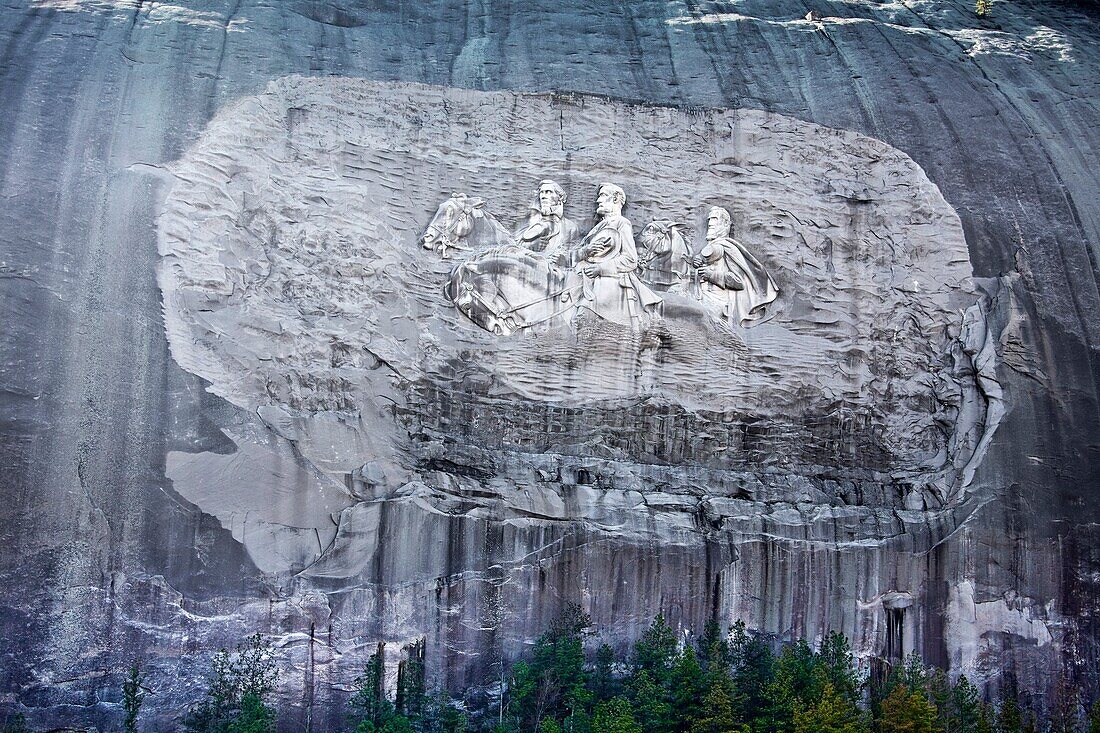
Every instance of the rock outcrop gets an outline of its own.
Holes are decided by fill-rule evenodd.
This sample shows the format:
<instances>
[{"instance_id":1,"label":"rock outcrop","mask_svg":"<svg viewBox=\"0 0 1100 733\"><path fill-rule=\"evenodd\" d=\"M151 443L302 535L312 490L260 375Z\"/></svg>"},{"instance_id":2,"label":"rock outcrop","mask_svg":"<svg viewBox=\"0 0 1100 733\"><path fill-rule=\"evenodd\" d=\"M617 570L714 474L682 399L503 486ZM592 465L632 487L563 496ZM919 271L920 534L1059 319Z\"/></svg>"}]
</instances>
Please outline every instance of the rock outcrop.
<instances>
[{"instance_id":1,"label":"rock outcrop","mask_svg":"<svg viewBox=\"0 0 1100 733\"><path fill-rule=\"evenodd\" d=\"M77 720L106 729L117 720L121 669L139 655L151 670L150 730L192 702L212 651L257 630L274 637L284 665L280 695L320 731L378 640L397 647L424 638L436 682L461 690L519 654L566 602L580 602L622 648L660 611L682 628L738 619L778 639L846 632L862 662L913 650L994 690L1010 675L1037 696L1063 670L1092 692L1100 682L1097 479L1099 300L1093 252L1100 237L1095 13L1052 3L998 3L991 21L949 2L834 2L798 3L559 5L550 11L499 4L344 5L324 2L149 5L120 0L38 0L0 13L0 299L0 455L2 502L0 701L43 724ZM456 262L417 244L438 203L456 191L471 195L509 227L523 219L540 180L550 176L567 191L566 215L588 230L600 181L622 184L636 236L650 220L676 220L697 252L708 207L728 208L736 238L766 266L780 293L761 322L745 328L717 317L687 290L669 295L643 329L590 317L504 336L483 330L457 310L443 289Z\"/></svg>"}]
</instances>

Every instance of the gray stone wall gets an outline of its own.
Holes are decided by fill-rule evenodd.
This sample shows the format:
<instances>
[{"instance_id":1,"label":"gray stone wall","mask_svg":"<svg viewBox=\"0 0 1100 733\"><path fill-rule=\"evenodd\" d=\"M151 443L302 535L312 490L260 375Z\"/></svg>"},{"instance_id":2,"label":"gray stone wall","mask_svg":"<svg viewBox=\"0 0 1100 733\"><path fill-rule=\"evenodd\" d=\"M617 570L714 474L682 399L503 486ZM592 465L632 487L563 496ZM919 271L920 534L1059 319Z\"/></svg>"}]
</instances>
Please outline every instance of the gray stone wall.
<instances>
[{"instance_id":1,"label":"gray stone wall","mask_svg":"<svg viewBox=\"0 0 1100 733\"><path fill-rule=\"evenodd\" d=\"M1097 685L1097 347L1096 245L1099 239L1096 11L1057 3L997 2L992 20L976 20L964 2L535 3L146 3L117 0L31 0L0 11L0 538L1 689L5 706L20 702L41 726L76 720L106 728L117 722L121 674L129 658L145 657L153 673L152 721L169 719L194 699L211 651L258 629L274 635L285 659L282 696L319 730L374 643L426 637L442 682L461 688L539 632L564 601L581 600L621 647L659 610L687 628L717 614L786 638L842 629L866 658L885 649L884 603L910 593L903 638L929 659L997 686L1007 672L1037 690L1064 668L1094 693ZM534 399L515 378L498 394L458 357L397 364L432 376L392 381L382 359L354 367L376 373L379 442L352 470L295 447L317 435L318 405L285 409L293 389L242 391L214 361L189 361L168 334L180 310L161 294L166 212L195 151L249 99L273 98L312 77L311 89L389 89L392 81L501 93L484 99L551 105L524 92L578 92L562 104L582 140L600 110L614 119L666 115L670 127L732 113L702 109L760 110L795 131L831 127L909 161L910 177L942 195L944 249L965 299L940 305L909 334L954 381L975 386L969 403L956 394L941 405L876 398L876 405L954 424L964 405L988 406L992 384L978 379L990 350L1005 412L963 491L913 491L911 476L891 476L897 454L921 447L874 434L873 410L857 408L883 381L874 379L838 400L855 414L832 423L815 407L793 454L783 437L664 395L628 407ZM414 231L452 184L401 164L371 169L368 179L415 202L400 220ZM441 302L416 313L494 353L518 348L461 330L461 318ZM608 155L565 170L576 179L575 218L589 221L591 173L617 161ZM490 200L498 216L523 208L541 171L516 171L516 191ZM745 242L780 272L800 273L762 228ZM410 242L409 261L441 277L447 270ZM885 376L926 371L926 362L882 362ZM308 200L285 221L306 224L325 204ZM271 505L286 510L258 530L246 518ZM563 427L564 439L547 443L534 421ZM492 177L469 181L471 192L496 195ZM635 229L663 202L641 199ZM341 423L333 419L324 445L341 445ZM528 355L489 364L505 374ZM786 323L808 323L786 300ZM672 174L661 196L682 195ZM752 232L750 206L734 221ZM330 486L334 471L350 474L342 488ZM976 448L982 430L955 441ZM473 104L478 95L434 91ZM582 96L624 97L636 106ZM631 182L650 167L622 171Z\"/></svg>"}]
</instances>

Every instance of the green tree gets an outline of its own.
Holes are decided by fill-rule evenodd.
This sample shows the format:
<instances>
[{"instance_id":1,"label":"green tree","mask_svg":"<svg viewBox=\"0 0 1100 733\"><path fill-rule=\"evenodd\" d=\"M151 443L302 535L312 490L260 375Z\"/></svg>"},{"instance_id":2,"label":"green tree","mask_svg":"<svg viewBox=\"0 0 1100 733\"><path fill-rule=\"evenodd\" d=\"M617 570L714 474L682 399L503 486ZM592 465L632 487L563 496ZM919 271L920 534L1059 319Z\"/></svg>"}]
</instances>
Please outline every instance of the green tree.
<instances>
[{"instance_id":1,"label":"green tree","mask_svg":"<svg viewBox=\"0 0 1100 733\"><path fill-rule=\"evenodd\" d=\"M1003 696L997 710L994 729L996 733L1022 733L1022 716L1013 690Z\"/></svg>"},{"instance_id":2,"label":"green tree","mask_svg":"<svg viewBox=\"0 0 1100 733\"><path fill-rule=\"evenodd\" d=\"M695 721L701 717L703 712L702 703L707 690L707 676L700 664L694 649L689 645L685 645L672 669L669 690L669 700L672 710L676 712L674 730L681 732L690 731ZM717 659L721 651L716 643L710 646L713 656ZM724 672L724 668L719 668L714 672Z\"/></svg>"},{"instance_id":3,"label":"green tree","mask_svg":"<svg viewBox=\"0 0 1100 733\"><path fill-rule=\"evenodd\" d=\"M658 614L652 624L635 644L633 663L636 671L648 673L655 683L665 687L668 683L672 667L677 657L677 640L675 632L666 622L662 614Z\"/></svg>"},{"instance_id":4,"label":"green tree","mask_svg":"<svg viewBox=\"0 0 1100 733\"><path fill-rule=\"evenodd\" d=\"M820 700L812 704L796 703L793 716L793 733L867 733L868 729L860 711L848 697L837 692L831 682L826 681Z\"/></svg>"},{"instance_id":5,"label":"green tree","mask_svg":"<svg viewBox=\"0 0 1100 733\"><path fill-rule=\"evenodd\" d=\"M138 662L134 662L129 669L128 675L123 684L124 733L137 733L137 721L146 693L143 684L145 676Z\"/></svg>"},{"instance_id":6,"label":"green tree","mask_svg":"<svg viewBox=\"0 0 1100 733\"><path fill-rule=\"evenodd\" d=\"M630 697L636 719L646 733L666 733L672 729L674 724L674 713L666 698L666 690L655 683L648 671L643 670L636 673L630 680Z\"/></svg>"},{"instance_id":7,"label":"green tree","mask_svg":"<svg viewBox=\"0 0 1100 733\"><path fill-rule=\"evenodd\" d=\"M862 686L854 664L851 648L848 640L843 634L834 631L827 634L818 651L818 666L825 680L830 684L838 695L854 703L859 699Z\"/></svg>"},{"instance_id":8,"label":"green tree","mask_svg":"<svg viewBox=\"0 0 1100 733\"><path fill-rule=\"evenodd\" d=\"M418 721L418 729L424 733L467 733L470 727L470 721L465 711L459 708L451 698L441 690L426 696L422 713Z\"/></svg>"},{"instance_id":9,"label":"green tree","mask_svg":"<svg viewBox=\"0 0 1100 733\"><path fill-rule=\"evenodd\" d=\"M228 733L272 733L275 729L275 713L273 709L264 703L263 699L255 693L247 693L242 696L239 711L229 723L226 729Z\"/></svg>"},{"instance_id":10,"label":"green tree","mask_svg":"<svg viewBox=\"0 0 1100 733\"><path fill-rule=\"evenodd\" d=\"M394 711L392 706L386 698L384 691L385 667L385 643L379 642L375 652L369 658L362 673L355 679L355 690L350 701L352 712L349 717L357 733L373 733L381 729L386 720L393 715Z\"/></svg>"},{"instance_id":11,"label":"green tree","mask_svg":"<svg viewBox=\"0 0 1100 733\"><path fill-rule=\"evenodd\" d=\"M824 682L820 673L816 668L817 660L816 656L803 639L786 645L775 662L773 679L768 689L769 703L763 715L763 725L767 730L783 733L792 729L794 709L798 706L807 706L815 704L819 699Z\"/></svg>"},{"instance_id":12,"label":"green tree","mask_svg":"<svg viewBox=\"0 0 1100 733\"><path fill-rule=\"evenodd\" d=\"M266 704L266 699L276 688L278 673L273 648L260 634L255 634L237 646L233 655L223 648L214 656L207 693L204 699L189 712L184 721L185 727L195 733L264 733L275 730L276 711Z\"/></svg>"},{"instance_id":13,"label":"green tree","mask_svg":"<svg viewBox=\"0 0 1100 733\"><path fill-rule=\"evenodd\" d=\"M513 680L509 703L511 714L520 730L529 731L540 730L543 719L550 718L562 724L566 730L574 730L578 724L577 718L585 715L591 695L586 685L587 677L583 647L583 637L591 623L590 618L577 605L570 605L552 622L549 628L536 642L530 663L517 664L513 671Z\"/></svg>"},{"instance_id":14,"label":"green tree","mask_svg":"<svg viewBox=\"0 0 1100 733\"><path fill-rule=\"evenodd\" d=\"M923 660L917 652L912 652L905 659L903 665L892 672L889 687L892 688L899 685L904 686L911 692L926 691L930 685L932 673L924 664Z\"/></svg>"},{"instance_id":15,"label":"green tree","mask_svg":"<svg viewBox=\"0 0 1100 733\"><path fill-rule=\"evenodd\" d=\"M975 733L995 733L995 710L992 704L988 704L984 702L979 702L979 717L975 729Z\"/></svg>"},{"instance_id":16,"label":"green tree","mask_svg":"<svg viewBox=\"0 0 1100 733\"><path fill-rule=\"evenodd\" d=\"M1100 733L1100 699L1098 699L1091 706L1088 717L1088 725L1087 729L1088 733Z\"/></svg>"},{"instance_id":17,"label":"green tree","mask_svg":"<svg viewBox=\"0 0 1100 733\"><path fill-rule=\"evenodd\" d=\"M1092 703L1092 707L1089 710L1088 726L1086 730L1090 733L1100 733L1100 698L1098 700Z\"/></svg>"},{"instance_id":18,"label":"green tree","mask_svg":"<svg viewBox=\"0 0 1100 733\"><path fill-rule=\"evenodd\" d=\"M559 723L552 718L545 718L539 723L538 733L562 733L562 729Z\"/></svg>"},{"instance_id":19,"label":"green tree","mask_svg":"<svg viewBox=\"0 0 1100 733\"><path fill-rule=\"evenodd\" d=\"M761 637L749 634L743 621L738 620L732 628L729 656L734 687L741 697L742 713L745 720L755 720L763 716L769 705L769 692L774 676L775 659L771 650Z\"/></svg>"},{"instance_id":20,"label":"green tree","mask_svg":"<svg viewBox=\"0 0 1100 733\"><path fill-rule=\"evenodd\" d=\"M590 678L590 688L595 702L600 702L608 700L618 695L620 686L614 674L615 657L612 648L606 643L600 646L596 652L592 674Z\"/></svg>"},{"instance_id":21,"label":"green tree","mask_svg":"<svg viewBox=\"0 0 1100 733\"><path fill-rule=\"evenodd\" d=\"M733 698L729 677L723 673L711 672L708 689L703 705L704 715L696 720L691 729L691 733L748 733L749 727L741 722ZM647 727L645 733L650 733Z\"/></svg>"},{"instance_id":22,"label":"green tree","mask_svg":"<svg viewBox=\"0 0 1100 733\"><path fill-rule=\"evenodd\" d=\"M977 731L983 718L983 707L977 690L963 674L951 688L948 709L948 715L943 726L945 733L972 733Z\"/></svg>"},{"instance_id":23,"label":"green tree","mask_svg":"<svg viewBox=\"0 0 1100 733\"><path fill-rule=\"evenodd\" d=\"M634 716L633 709L629 700L621 696L598 704L595 709L592 720L591 733L643 733L643 729Z\"/></svg>"},{"instance_id":24,"label":"green tree","mask_svg":"<svg viewBox=\"0 0 1100 733\"><path fill-rule=\"evenodd\" d=\"M877 725L878 733L934 733L937 729L937 711L924 692L911 691L906 685L897 685L881 703Z\"/></svg>"},{"instance_id":25,"label":"green tree","mask_svg":"<svg viewBox=\"0 0 1100 733\"><path fill-rule=\"evenodd\" d=\"M927 676L927 695L937 711L937 730L946 733L956 733L949 727L952 722L951 687L947 675L942 669L930 669Z\"/></svg>"},{"instance_id":26,"label":"green tree","mask_svg":"<svg viewBox=\"0 0 1100 733\"><path fill-rule=\"evenodd\" d=\"M424 657L425 653L425 641L422 639L407 647L407 658L399 663L398 670L395 706L397 713L412 720L417 720L423 715L426 702L425 671Z\"/></svg>"},{"instance_id":27,"label":"green tree","mask_svg":"<svg viewBox=\"0 0 1100 733\"><path fill-rule=\"evenodd\" d=\"M8 718L2 730L5 733L32 733L26 721L25 715L21 712L17 712Z\"/></svg>"},{"instance_id":28,"label":"green tree","mask_svg":"<svg viewBox=\"0 0 1100 733\"><path fill-rule=\"evenodd\" d=\"M711 658L720 659L724 667L732 663L731 650L727 634L722 633L719 623L713 619L706 622L703 632L697 640L698 657L705 668ZM742 629L745 625L741 623Z\"/></svg>"}]
</instances>

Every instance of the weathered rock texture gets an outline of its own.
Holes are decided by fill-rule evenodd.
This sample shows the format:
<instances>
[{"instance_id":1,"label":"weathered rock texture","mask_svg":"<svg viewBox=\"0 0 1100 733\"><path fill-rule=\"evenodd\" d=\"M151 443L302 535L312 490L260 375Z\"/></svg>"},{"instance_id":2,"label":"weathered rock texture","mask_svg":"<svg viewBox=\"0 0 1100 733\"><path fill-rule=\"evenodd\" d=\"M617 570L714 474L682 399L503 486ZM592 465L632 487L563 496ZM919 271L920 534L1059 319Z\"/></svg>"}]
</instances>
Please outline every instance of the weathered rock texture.
<instances>
[{"instance_id":1,"label":"weathered rock texture","mask_svg":"<svg viewBox=\"0 0 1100 733\"><path fill-rule=\"evenodd\" d=\"M685 629L716 616L787 638L844 630L864 660L886 652L887 608L901 621L903 647L996 687L1009 673L1038 694L1063 669L1095 692L1098 672L1097 397L1098 300L1094 254L1100 235L1096 14L1055 4L997 3L993 22L949 2L812 2L824 20L806 22L807 3L452 4L222 3L175 5L108 0L43 0L0 13L0 207L2 572L0 689L39 723L116 724L121 670L136 655L153 670L148 726L154 730L194 699L211 650L260 629L283 648L287 726L324 729L373 644L426 638L438 681L456 688L490 676L498 658L514 658L566 601L581 602L622 647L660 610ZM439 200L457 189L480 195L511 225L546 174L568 186L570 216L587 225L598 180L623 182L636 232L651 218L677 218L697 229L707 205L728 206L739 238L766 263L782 290L774 317L747 331L668 311L659 330L636 337L602 324L501 339L471 325L441 295L450 265L414 242Z\"/></svg>"}]
</instances>

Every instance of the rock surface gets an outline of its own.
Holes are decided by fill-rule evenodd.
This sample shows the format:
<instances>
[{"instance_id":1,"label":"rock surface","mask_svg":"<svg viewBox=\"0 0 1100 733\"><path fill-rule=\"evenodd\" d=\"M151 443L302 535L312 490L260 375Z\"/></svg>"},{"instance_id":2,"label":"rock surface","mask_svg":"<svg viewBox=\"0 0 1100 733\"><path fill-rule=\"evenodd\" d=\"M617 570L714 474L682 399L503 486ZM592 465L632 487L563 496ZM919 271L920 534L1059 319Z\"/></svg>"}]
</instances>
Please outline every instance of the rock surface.
<instances>
[{"instance_id":1,"label":"rock surface","mask_svg":"<svg viewBox=\"0 0 1100 733\"><path fill-rule=\"evenodd\" d=\"M1010 673L1037 693L1063 668L1094 692L1098 683L1097 328L1096 247L1100 237L1097 14L1051 3L998 3L989 22L950 2L813 2L822 20L806 20L806 2L558 4L551 8L475 3L343 5L329 2L148 4L126 0L41 0L0 12L0 299L2 523L0 691L38 724L116 725L121 668L139 654L152 669L151 730L193 701L212 649L261 629L283 648L287 727L320 729L378 639L400 645L425 636L440 682L459 689L520 652L566 601L580 601L622 647L660 610L685 629L716 615L785 638L844 630L865 662L886 650L886 609L903 609L903 646L995 687ZM643 342L603 326L501 339L466 322L440 294L449 266L414 242L439 200L462 187L511 224L549 172L568 184L570 215L587 226L598 180L623 181L635 230L659 216L685 220L696 239L706 205L729 206L737 234L769 267L782 291L774 318L747 330L666 315L668 333Z\"/></svg>"}]
</instances>

